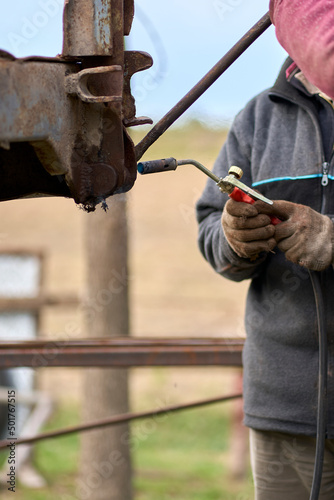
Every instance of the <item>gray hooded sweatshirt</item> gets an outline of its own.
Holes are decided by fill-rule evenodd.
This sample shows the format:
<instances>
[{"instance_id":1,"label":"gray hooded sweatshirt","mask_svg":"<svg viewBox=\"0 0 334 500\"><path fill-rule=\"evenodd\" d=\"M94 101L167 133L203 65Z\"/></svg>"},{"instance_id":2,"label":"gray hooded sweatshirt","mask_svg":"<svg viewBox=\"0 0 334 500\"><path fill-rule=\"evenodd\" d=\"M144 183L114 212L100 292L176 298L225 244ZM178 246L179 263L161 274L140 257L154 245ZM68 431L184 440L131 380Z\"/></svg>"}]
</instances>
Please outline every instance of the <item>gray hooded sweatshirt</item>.
<instances>
[{"instance_id":1,"label":"gray hooded sweatshirt","mask_svg":"<svg viewBox=\"0 0 334 500\"><path fill-rule=\"evenodd\" d=\"M316 311L311 282L307 270L286 260L285 255L276 248L274 253L262 253L255 262L237 256L227 242L221 224L222 211L228 197L220 191L210 178L197 205L197 215L199 226L199 246L204 256L215 270L226 278L234 281L251 280L247 298L245 324L247 336L243 353L245 425L255 429L281 431L295 434L316 435L318 363L318 344ZM306 205L334 219L334 170L333 147L334 113L331 105L318 96L310 96L291 75L286 79L286 71L292 61L287 59L274 86L251 100L236 117L213 169L217 177L224 177L232 164L241 167L244 172L242 181L273 200L281 199ZM333 379L334 329L334 272L331 266L321 273L326 312L326 322L329 341L328 418L327 436L334 439L334 388Z\"/></svg>"}]
</instances>

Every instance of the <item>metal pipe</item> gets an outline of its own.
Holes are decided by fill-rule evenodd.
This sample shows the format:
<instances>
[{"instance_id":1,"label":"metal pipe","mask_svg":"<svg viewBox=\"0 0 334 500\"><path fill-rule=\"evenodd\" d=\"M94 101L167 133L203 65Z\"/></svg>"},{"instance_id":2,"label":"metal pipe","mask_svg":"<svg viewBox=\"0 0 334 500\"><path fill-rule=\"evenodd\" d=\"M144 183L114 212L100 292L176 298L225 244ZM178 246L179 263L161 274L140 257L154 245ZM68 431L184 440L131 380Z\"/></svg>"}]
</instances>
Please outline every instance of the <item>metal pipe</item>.
<instances>
[{"instance_id":1,"label":"metal pipe","mask_svg":"<svg viewBox=\"0 0 334 500\"><path fill-rule=\"evenodd\" d=\"M242 352L244 339L214 338L195 338L191 339L179 338L134 338L118 337L120 338L86 340L22 341L0 341L0 369L27 366L35 368L46 367L103 367L110 368L143 366L242 366Z\"/></svg>"},{"instance_id":2,"label":"metal pipe","mask_svg":"<svg viewBox=\"0 0 334 500\"><path fill-rule=\"evenodd\" d=\"M44 433L28 438L22 438L14 441L16 447L17 446L23 444L29 444L44 440L79 432L83 432L96 429L141 419L172 413L183 410L197 408L207 405L231 400L242 397L242 394L235 394L233 395L220 397L179 405L171 406L150 411L113 416L105 419L60 430ZM6 440L0 441L0 449L6 449L10 440Z\"/></svg>"},{"instance_id":3,"label":"metal pipe","mask_svg":"<svg viewBox=\"0 0 334 500\"><path fill-rule=\"evenodd\" d=\"M186 159L184 160L178 160L177 163L179 165L189 165L189 164L194 166L200 170L206 175L216 182L217 184L222 180L218 177L212 172L198 161L191 159Z\"/></svg>"},{"instance_id":4,"label":"metal pipe","mask_svg":"<svg viewBox=\"0 0 334 500\"><path fill-rule=\"evenodd\" d=\"M245 50L271 25L270 17L268 12L229 50L207 74L153 127L148 133L135 147L136 159L139 160L147 150L174 122L225 72L228 67L232 65Z\"/></svg>"}]
</instances>

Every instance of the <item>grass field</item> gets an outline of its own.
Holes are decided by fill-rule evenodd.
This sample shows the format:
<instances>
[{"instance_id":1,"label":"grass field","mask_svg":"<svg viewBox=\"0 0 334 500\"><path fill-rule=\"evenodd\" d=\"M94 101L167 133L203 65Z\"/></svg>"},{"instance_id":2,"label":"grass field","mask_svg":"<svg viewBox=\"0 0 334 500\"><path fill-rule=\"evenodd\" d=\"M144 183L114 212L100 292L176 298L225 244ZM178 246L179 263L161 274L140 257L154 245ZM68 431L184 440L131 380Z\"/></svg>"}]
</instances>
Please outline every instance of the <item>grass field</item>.
<instances>
[{"instance_id":1,"label":"grass field","mask_svg":"<svg viewBox=\"0 0 334 500\"><path fill-rule=\"evenodd\" d=\"M212 271L197 249L194 205L207 179L195 168L186 166L176 171L139 178L128 196L130 250L129 261L130 266L131 334L139 336L243 336L243 312L247 285L227 282ZM231 476L230 464L231 406L217 406L171 416L140 443L133 454L135 469L135 500L192 500L251 500L251 480L237 481ZM84 240L86 214L77 208L72 200L45 198L0 203L0 246L41 248L46 252L45 289L55 293L71 292L83 294L85 287L85 263ZM130 374L131 408L135 410L152 409L159 398L175 404L232 392L236 371L220 368L170 368L152 369L133 369ZM15 498L19 500L74 500L79 444L77 435L55 441L42 443L36 447L35 461L48 483L47 489L30 491L18 486ZM225 131L206 129L194 123L182 129L174 128L156 143L144 157L150 159L171 156L196 159L211 168L226 135ZM40 369L38 386L52 395L57 408L48 426L56 428L78 423L81 398L82 371L77 369ZM46 308L42 315L41 336L49 338L63 338L65 324L76 321L85 337L79 308ZM136 143L143 132L135 131L134 138ZM11 497L3 491L0 496L5 500Z\"/></svg>"},{"instance_id":2,"label":"grass field","mask_svg":"<svg viewBox=\"0 0 334 500\"><path fill-rule=\"evenodd\" d=\"M218 407L198 410L193 410L170 416L136 445L133 452L135 500L252 500L252 483L249 474L242 480L232 477L229 468L230 422L229 411ZM35 447L34 462L47 482L47 487L36 490L24 488L18 481L15 493L15 500L77 500L76 487L76 480L79 451L79 437L74 435L40 443ZM77 408L61 407L46 428L51 429L70 425L78 420ZM7 500L13 497L13 493L0 490L0 498ZM143 423L135 423L131 429L134 434L139 431Z\"/></svg>"}]
</instances>

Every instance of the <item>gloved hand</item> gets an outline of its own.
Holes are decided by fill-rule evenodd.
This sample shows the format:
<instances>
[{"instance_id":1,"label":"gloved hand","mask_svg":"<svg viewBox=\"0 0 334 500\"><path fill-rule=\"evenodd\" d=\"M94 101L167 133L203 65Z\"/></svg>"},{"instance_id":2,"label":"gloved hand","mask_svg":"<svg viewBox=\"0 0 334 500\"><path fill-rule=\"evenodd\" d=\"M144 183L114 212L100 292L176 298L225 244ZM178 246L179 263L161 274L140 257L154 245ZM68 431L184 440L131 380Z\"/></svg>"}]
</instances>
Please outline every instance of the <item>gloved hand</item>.
<instances>
[{"instance_id":1,"label":"gloved hand","mask_svg":"<svg viewBox=\"0 0 334 500\"><path fill-rule=\"evenodd\" d=\"M242 202L237 202L230 198L225 205L222 217L222 224L225 236L230 246L238 256L245 258L255 258L261 251L270 252L276 245L276 241L274 238L275 228L271 223L269 216L259 212L255 205Z\"/></svg>"},{"instance_id":2,"label":"gloved hand","mask_svg":"<svg viewBox=\"0 0 334 500\"><path fill-rule=\"evenodd\" d=\"M286 258L292 262L305 267L311 270L320 271L326 268L333 263L333 242L334 234L333 223L329 217L319 213L307 206L285 201L278 200L271 206L256 202L255 205L261 213L272 214L277 216L283 221L275 227L275 238L278 248L285 253Z\"/></svg>"}]
</instances>

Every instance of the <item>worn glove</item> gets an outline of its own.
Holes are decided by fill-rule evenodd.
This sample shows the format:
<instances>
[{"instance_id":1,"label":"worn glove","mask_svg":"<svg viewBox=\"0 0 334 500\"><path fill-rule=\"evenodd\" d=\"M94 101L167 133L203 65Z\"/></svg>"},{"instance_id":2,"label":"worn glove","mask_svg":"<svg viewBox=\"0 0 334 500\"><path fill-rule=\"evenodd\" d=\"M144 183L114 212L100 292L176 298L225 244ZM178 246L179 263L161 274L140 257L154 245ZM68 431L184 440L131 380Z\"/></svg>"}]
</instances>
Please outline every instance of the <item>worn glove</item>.
<instances>
[{"instance_id":1,"label":"worn glove","mask_svg":"<svg viewBox=\"0 0 334 500\"><path fill-rule=\"evenodd\" d=\"M243 202L238 202L230 199L225 205L222 217L222 224L225 236L230 246L238 256L245 258L250 258L254 259L261 252L270 252L276 245L276 241L274 238L275 228L271 223L269 216L259 212L255 205L251 205Z\"/></svg>"},{"instance_id":2,"label":"worn glove","mask_svg":"<svg viewBox=\"0 0 334 500\"><path fill-rule=\"evenodd\" d=\"M275 238L278 248L285 253L286 258L292 262L305 267L311 270L320 271L326 268L333 263L333 238L334 236L333 223L329 217L321 214L307 206L285 201L278 200L271 206L256 202L255 205L261 213L274 214L283 221L275 227Z\"/></svg>"}]
</instances>

